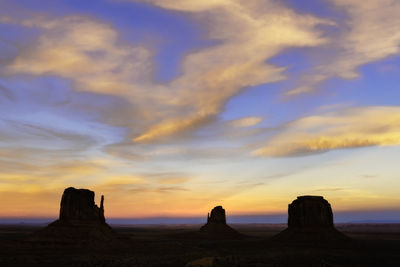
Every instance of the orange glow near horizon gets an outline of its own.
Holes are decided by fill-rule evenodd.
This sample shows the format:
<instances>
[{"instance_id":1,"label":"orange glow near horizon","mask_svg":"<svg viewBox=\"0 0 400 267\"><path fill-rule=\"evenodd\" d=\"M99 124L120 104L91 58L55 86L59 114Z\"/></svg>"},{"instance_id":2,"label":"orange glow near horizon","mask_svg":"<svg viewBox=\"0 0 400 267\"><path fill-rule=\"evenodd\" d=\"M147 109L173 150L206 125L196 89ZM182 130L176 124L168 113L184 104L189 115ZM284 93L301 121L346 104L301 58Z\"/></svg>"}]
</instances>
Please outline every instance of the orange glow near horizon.
<instances>
[{"instance_id":1,"label":"orange glow near horizon","mask_svg":"<svg viewBox=\"0 0 400 267\"><path fill-rule=\"evenodd\" d=\"M58 1L48 7L45 1L33 4L26 0L0 2L0 217L57 217L63 190L68 187L85 188L95 191L97 203L101 195L105 195L105 213L107 218L182 217L204 217L214 206L222 205L229 215L286 214L288 204L300 195L323 195L336 212L400 210L400 42L400 1L357 0L297 1L255 0L167 0L96 1L96 9L84 1ZM390 215L393 220L400 220L400 215Z\"/></svg>"}]
</instances>

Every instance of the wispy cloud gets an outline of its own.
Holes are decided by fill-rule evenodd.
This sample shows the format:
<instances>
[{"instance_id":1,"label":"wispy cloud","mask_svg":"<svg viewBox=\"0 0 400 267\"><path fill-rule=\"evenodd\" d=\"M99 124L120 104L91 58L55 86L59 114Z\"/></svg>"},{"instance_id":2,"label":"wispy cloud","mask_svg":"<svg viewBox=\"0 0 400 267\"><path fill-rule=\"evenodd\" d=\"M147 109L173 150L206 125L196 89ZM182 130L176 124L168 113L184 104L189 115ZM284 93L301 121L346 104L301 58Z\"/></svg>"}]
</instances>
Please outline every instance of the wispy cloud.
<instances>
[{"instance_id":1,"label":"wispy cloud","mask_svg":"<svg viewBox=\"0 0 400 267\"><path fill-rule=\"evenodd\" d=\"M389 56L393 55L400 54L400 18L398 15L400 12L400 2L395 0L371 0L362 2L357 0L330 0L335 6L347 14L343 22L337 23L340 28L337 34L331 36L331 40L326 45L324 49L320 51L320 58L315 67L310 70L307 74L303 75L299 82L299 86L285 92L285 95L289 97L310 92L314 92L325 80L335 77L339 77L345 79L352 79L359 76L358 71L359 67L368 63L384 59Z\"/></svg>"},{"instance_id":2,"label":"wispy cloud","mask_svg":"<svg viewBox=\"0 0 400 267\"><path fill-rule=\"evenodd\" d=\"M155 5L176 10L187 11L197 16L207 29L209 38L218 41L216 45L194 52L186 56L182 63L182 75L166 84L156 84L153 78L154 60L154 52L142 45L125 43L120 40L118 31L106 23L83 16L68 16L60 18L53 18L49 16L35 16L25 19L16 19L5 16L0 20L4 23L17 23L27 27L41 29L41 34L35 42L27 45L2 72L9 74L57 75L72 80L76 90L109 95L125 98L131 104L130 115L124 113L122 124L128 127L132 142L145 143L193 130L208 123L220 113L227 100L247 87L282 80L284 68L265 63L269 59L288 47L317 46L326 41L315 27L331 22L309 15L301 15L289 8L274 1L255 1L250 4L239 1L188 1L148 1Z\"/></svg>"},{"instance_id":3,"label":"wispy cloud","mask_svg":"<svg viewBox=\"0 0 400 267\"><path fill-rule=\"evenodd\" d=\"M264 63L269 59L276 55L284 49L290 47L314 46L322 44L326 41L315 27L320 24L329 24L329 21L308 15L300 15L285 6L273 1L254 1L250 2L236 1L172 1L150 1L145 1L164 8L188 12L204 24L207 28L209 38L216 40L218 44L188 55L182 63L182 75L170 83L170 87L175 89L179 93L175 95L176 104L187 109L186 116L182 117L165 119L134 139L137 142L147 142L165 135L169 135L201 125L206 121L220 113L223 106L228 99L237 94L245 87L278 81L284 79L283 68Z\"/></svg>"},{"instance_id":4,"label":"wispy cloud","mask_svg":"<svg viewBox=\"0 0 400 267\"><path fill-rule=\"evenodd\" d=\"M258 124L263 121L263 118L261 117L245 117L243 118L242 118L234 120L228 122L228 124L234 127L240 127L238 128L245 127L249 127L254 126Z\"/></svg>"},{"instance_id":5,"label":"wispy cloud","mask_svg":"<svg viewBox=\"0 0 400 267\"><path fill-rule=\"evenodd\" d=\"M256 155L278 157L306 155L312 153L319 153L334 149L373 146L400 145L400 107L385 107L373 106L366 107L352 108L338 112L332 112L315 116L304 117L289 123L283 127L282 131L268 141L267 144L252 152Z\"/></svg>"},{"instance_id":6,"label":"wispy cloud","mask_svg":"<svg viewBox=\"0 0 400 267\"><path fill-rule=\"evenodd\" d=\"M151 193L162 194L178 192L185 191L190 191L186 188L175 184L179 184L183 181L178 181L153 183L146 179L136 175L126 175L121 177L109 177L107 181L94 187L97 191L102 192L113 195L119 195L124 196L130 193L142 194L142 196L146 197L146 194Z\"/></svg>"},{"instance_id":7,"label":"wispy cloud","mask_svg":"<svg viewBox=\"0 0 400 267\"><path fill-rule=\"evenodd\" d=\"M312 191L315 192L325 192L340 191L344 190L347 188L339 187L326 187L324 188L319 188Z\"/></svg>"},{"instance_id":8,"label":"wispy cloud","mask_svg":"<svg viewBox=\"0 0 400 267\"><path fill-rule=\"evenodd\" d=\"M350 79L357 77L357 69L363 65L399 53L399 2L386 0L381 1L331 0L336 12L344 15L341 22L300 12L287 5L290 1L260 0L125 0L134 3L123 3L123 7L142 8L153 15L163 13L172 21L178 17L191 22L189 30L200 28L201 33L194 31L195 40L187 41L186 34L172 50L157 51L158 46L148 41L138 41L135 30L146 32L149 26L160 28L159 19L141 24L141 19L126 20L119 16L129 15L129 8L121 12L103 9L112 5L119 11L121 0L101 2L99 8L74 14L81 6L63 2L64 6L74 6L58 16L45 8L39 13L21 5L24 1L3 4L0 13L0 24L10 32L2 31L1 37L13 39L0 54L0 201L1 214L15 214L36 204L27 203L29 197L38 199L36 210L57 212L60 194L66 186L87 187L100 194L107 193L107 210L117 215L158 214L201 214L208 210L211 202L229 203L237 210L264 210L266 202L273 209L286 208L286 197L298 189L309 192L337 191L337 195L355 196L352 185L335 186L321 179L310 188L302 180L308 173L301 173L307 167L306 159L266 159L251 156L278 157L302 156L342 148L400 145L400 108L395 106L351 107L360 104L357 99L346 99L345 105L335 103L335 99L324 100L325 106L306 108L293 97L293 107L277 101L274 92L279 92L280 84L250 89L243 104L240 97L245 88L281 81L291 77L285 65L272 64L283 51L306 47L316 59L298 82L298 87L285 93L291 97L313 91L326 80L335 77ZM166 64L163 52L179 60L179 75L165 82L158 80L155 73ZM262 91L261 107L248 107L254 99L253 91L273 89L271 94ZM162 38L175 38L168 33L181 34L172 23ZM354 180L367 182L368 174L362 176L357 170ZM15 211L6 205L9 199L16 199ZM395 75L396 67L388 66L384 71ZM386 178L378 168L366 170ZM374 188L370 196L379 198L379 189ZM327 167L337 170L345 167L338 164ZM318 105L320 95L308 102ZM370 187L381 179L369 179ZM398 200L396 192L387 199ZM352 205L363 198L361 193ZM294 57L293 64L297 65L299 59ZM277 197L281 190L286 196ZM380 99L379 105L388 104Z\"/></svg>"}]
</instances>

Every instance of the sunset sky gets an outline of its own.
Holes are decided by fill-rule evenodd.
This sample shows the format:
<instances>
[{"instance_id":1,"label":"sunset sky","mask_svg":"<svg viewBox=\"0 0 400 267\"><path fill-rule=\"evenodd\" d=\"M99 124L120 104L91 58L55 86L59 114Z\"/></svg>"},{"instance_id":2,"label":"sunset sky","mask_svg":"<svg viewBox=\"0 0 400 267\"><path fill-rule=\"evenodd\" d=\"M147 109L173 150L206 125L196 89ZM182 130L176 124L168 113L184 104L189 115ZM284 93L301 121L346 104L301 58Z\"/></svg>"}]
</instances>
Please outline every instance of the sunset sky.
<instances>
[{"instance_id":1,"label":"sunset sky","mask_svg":"<svg viewBox=\"0 0 400 267\"><path fill-rule=\"evenodd\" d=\"M96 192L96 202L105 194L105 213L107 218L190 217L205 216L213 206L222 205L230 216L287 214L287 204L300 195L323 195L337 214L361 214L359 218L368 219L385 214L387 220L400 220L400 1L394 0L155 0L0 0L0 218L57 218L62 191L67 187L87 188Z\"/></svg>"}]
</instances>

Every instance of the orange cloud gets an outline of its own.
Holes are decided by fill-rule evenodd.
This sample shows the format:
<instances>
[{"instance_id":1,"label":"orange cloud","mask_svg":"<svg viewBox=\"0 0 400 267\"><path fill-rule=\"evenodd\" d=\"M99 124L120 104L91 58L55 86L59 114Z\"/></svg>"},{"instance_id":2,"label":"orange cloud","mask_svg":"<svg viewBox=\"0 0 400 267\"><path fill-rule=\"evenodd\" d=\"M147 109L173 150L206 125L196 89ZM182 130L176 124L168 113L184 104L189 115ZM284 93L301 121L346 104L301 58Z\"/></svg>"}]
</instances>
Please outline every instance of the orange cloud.
<instances>
[{"instance_id":1,"label":"orange cloud","mask_svg":"<svg viewBox=\"0 0 400 267\"><path fill-rule=\"evenodd\" d=\"M160 184L179 184L184 183L190 180L188 179L190 178L178 177L176 178L163 178L159 180Z\"/></svg>"}]
</instances>

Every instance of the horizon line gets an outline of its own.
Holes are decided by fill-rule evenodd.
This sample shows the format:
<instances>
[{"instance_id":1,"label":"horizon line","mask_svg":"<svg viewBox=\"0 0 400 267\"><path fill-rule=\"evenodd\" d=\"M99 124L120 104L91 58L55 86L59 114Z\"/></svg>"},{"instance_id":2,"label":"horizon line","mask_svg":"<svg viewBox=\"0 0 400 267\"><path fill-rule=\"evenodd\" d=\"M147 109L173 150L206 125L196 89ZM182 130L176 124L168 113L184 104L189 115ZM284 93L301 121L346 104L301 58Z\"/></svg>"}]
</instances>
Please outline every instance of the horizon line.
<instances>
[{"instance_id":1,"label":"horizon line","mask_svg":"<svg viewBox=\"0 0 400 267\"><path fill-rule=\"evenodd\" d=\"M350 223L354 222L361 223L400 223L400 209L396 210L347 211L342 211L334 212L334 223ZM206 216L161 216L144 216L132 217L110 216L106 217L106 221L111 224L193 224L200 224L206 222ZM228 223L235 224L268 224L287 223L288 216L287 213L275 213L273 214L263 214L227 215ZM31 224L44 224L58 219L58 215L56 216L0 216L0 224L18 224L22 223Z\"/></svg>"}]
</instances>

